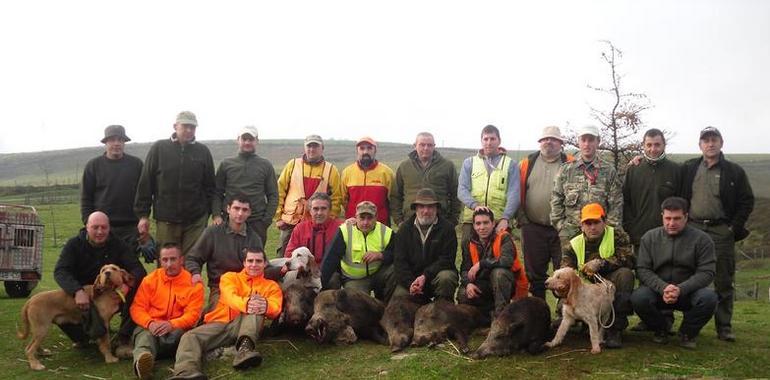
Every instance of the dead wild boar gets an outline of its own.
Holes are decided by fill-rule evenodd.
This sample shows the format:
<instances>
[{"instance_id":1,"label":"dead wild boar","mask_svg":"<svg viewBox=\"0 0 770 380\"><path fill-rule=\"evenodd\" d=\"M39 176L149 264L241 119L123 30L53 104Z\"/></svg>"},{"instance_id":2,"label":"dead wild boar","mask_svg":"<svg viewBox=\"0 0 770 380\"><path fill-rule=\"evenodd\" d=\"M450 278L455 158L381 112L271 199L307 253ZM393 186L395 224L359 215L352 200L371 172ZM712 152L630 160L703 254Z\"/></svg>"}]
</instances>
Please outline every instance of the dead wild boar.
<instances>
[{"instance_id":1,"label":"dead wild boar","mask_svg":"<svg viewBox=\"0 0 770 380\"><path fill-rule=\"evenodd\" d=\"M382 303L361 291L350 289L342 289L340 290L326 290L319 293L314 302L313 314L305 329L306 333L320 343L333 342L337 344L352 344L360 338L370 339L383 344L387 341L379 325L384 309Z\"/></svg>"},{"instance_id":2,"label":"dead wild boar","mask_svg":"<svg viewBox=\"0 0 770 380\"><path fill-rule=\"evenodd\" d=\"M414 333L412 346L422 346L427 345L431 347L451 337L456 340L462 353L468 353L467 339L469 335L478 325L483 316L475 306L461 304L459 305L442 300L437 300L418 309L415 318Z\"/></svg>"},{"instance_id":3,"label":"dead wild boar","mask_svg":"<svg viewBox=\"0 0 770 380\"><path fill-rule=\"evenodd\" d=\"M513 302L504 308L493 321L488 335L483 343L471 356L478 359L493 355L501 356L510 355L514 350L525 349L531 354L536 354L541 352L545 349L544 345L552 336L550 325L550 309L545 301L536 297L528 297Z\"/></svg>"},{"instance_id":4,"label":"dead wild boar","mask_svg":"<svg viewBox=\"0 0 770 380\"><path fill-rule=\"evenodd\" d=\"M391 350L391 352L398 352L409 345L413 337L415 316L417 311L422 304L418 299L410 296L401 296L392 298L386 307L382 318L380 324L387 334Z\"/></svg>"},{"instance_id":5,"label":"dead wild boar","mask_svg":"<svg viewBox=\"0 0 770 380\"><path fill-rule=\"evenodd\" d=\"M348 316L350 325L358 337L372 340L383 345L387 343L387 339L379 323L383 315L385 307L383 303L362 291L354 289L340 289L337 294L336 305L337 309Z\"/></svg>"},{"instance_id":6,"label":"dead wild boar","mask_svg":"<svg viewBox=\"0 0 770 380\"><path fill-rule=\"evenodd\" d=\"M317 295L313 288L307 287L303 284L299 283L293 283L283 290L283 309L279 320L282 327L296 329L304 329L313 314L314 301Z\"/></svg>"}]
</instances>

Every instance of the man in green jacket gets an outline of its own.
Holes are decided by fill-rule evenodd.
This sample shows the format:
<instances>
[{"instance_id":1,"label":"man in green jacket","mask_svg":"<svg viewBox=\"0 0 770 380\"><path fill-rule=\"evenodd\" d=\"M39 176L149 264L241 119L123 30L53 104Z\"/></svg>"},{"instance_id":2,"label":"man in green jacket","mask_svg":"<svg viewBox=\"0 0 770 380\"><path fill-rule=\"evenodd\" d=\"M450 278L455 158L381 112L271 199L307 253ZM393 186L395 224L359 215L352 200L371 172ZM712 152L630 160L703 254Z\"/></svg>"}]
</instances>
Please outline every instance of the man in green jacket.
<instances>
[{"instance_id":1,"label":"man in green jacket","mask_svg":"<svg viewBox=\"0 0 770 380\"><path fill-rule=\"evenodd\" d=\"M216 193L212 201L213 216L212 220L214 224L221 224L227 214L225 200L237 194L244 194L249 198L251 213L247 221L248 226L254 230L260 237L263 244L267 242L267 228L271 224L278 202L278 193L275 172L272 164L266 159L259 156L255 153L258 142L258 133L256 128L252 126L246 126L240 130L237 140L238 148L238 156L224 159L220 164L216 174Z\"/></svg>"},{"instance_id":2,"label":"man in green jacket","mask_svg":"<svg viewBox=\"0 0 770 380\"><path fill-rule=\"evenodd\" d=\"M150 228L149 216L151 211L157 224L156 245L161 246L167 243L175 243L181 246L184 254L187 254L206 226L214 193L214 168L213 159L209 150L206 146L195 141L195 132L198 125L195 113L184 111L177 115L176 121L173 125L174 132L170 139L159 140L152 145L147 155L137 189L134 210L139 219L137 227L139 234L148 233Z\"/></svg>"},{"instance_id":3,"label":"man in green jacket","mask_svg":"<svg viewBox=\"0 0 770 380\"><path fill-rule=\"evenodd\" d=\"M458 178L454 163L441 156L439 152L435 150L435 144L433 135L427 132L422 132L417 135L414 145L414 150L410 152L407 159L401 162L396 171L394 189L390 194L390 201L391 215L395 224L399 225L403 222L410 219L415 212L411 206L419 189L428 188L433 190L438 199L441 217L454 226L458 224L459 216L463 206L457 197Z\"/></svg>"}]
</instances>

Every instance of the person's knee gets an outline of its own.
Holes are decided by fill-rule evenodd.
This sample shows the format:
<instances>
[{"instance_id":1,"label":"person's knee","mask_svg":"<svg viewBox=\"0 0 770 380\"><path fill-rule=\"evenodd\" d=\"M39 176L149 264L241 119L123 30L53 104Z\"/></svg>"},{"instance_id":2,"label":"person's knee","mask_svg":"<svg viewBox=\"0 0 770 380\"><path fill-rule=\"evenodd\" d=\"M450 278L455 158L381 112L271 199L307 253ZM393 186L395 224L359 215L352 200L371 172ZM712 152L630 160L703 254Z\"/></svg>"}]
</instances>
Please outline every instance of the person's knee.
<instances>
[{"instance_id":1,"label":"person's knee","mask_svg":"<svg viewBox=\"0 0 770 380\"><path fill-rule=\"evenodd\" d=\"M613 272L612 277L612 281L618 291L624 291L629 293L633 290L634 282L634 274L631 269L623 267L624 268L619 268Z\"/></svg>"},{"instance_id":2,"label":"person's knee","mask_svg":"<svg viewBox=\"0 0 770 380\"><path fill-rule=\"evenodd\" d=\"M443 270L438 272L435 279L436 284L441 287L449 287L453 286L456 287L458 283L458 277L457 272L450 270Z\"/></svg>"},{"instance_id":3,"label":"person's knee","mask_svg":"<svg viewBox=\"0 0 770 380\"><path fill-rule=\"evenodd\" d=\"M632 305L635 310L645 308L652 304L658 296L653 290L645 286L643 286L638 288L631 293L630 300Z\"/></svg>"},{"instance_id":4,"label":"person's knee","mask_svg":"<svg viewBox=\"0 0 770 380\"><path fill-rule=\"evenodd\" d=\"M494 268L491 272L490 276L490 280L493 286L497 287L498 286L509 284L513 284L513 273L509 269L505 268Z\"/></svg>"},{"instance_id":5,"label":"person's knee","mask_svg":"<svg viewBox=\"0 0 770 380\"><path fill-rule=\"evenodd\" d=\"M711 289L707 288L704 288L697 290L693 297L693 306L704 309L715 309L718 303L718 295Z\"/></svg>"}]
</instances>

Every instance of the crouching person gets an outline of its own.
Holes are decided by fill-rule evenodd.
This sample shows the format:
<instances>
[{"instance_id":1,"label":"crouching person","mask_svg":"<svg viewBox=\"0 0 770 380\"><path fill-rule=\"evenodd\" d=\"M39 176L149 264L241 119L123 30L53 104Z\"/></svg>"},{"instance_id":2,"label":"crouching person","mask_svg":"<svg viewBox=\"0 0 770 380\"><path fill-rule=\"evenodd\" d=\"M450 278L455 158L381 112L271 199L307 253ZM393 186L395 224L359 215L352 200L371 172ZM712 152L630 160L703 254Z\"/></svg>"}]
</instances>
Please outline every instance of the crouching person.
<instances>
[{"instance_id":1,"label":"crouching person","mask_svg":"<svg viewBox=\"0 0 770 380\"><path fill-rule=\"evenodd\" d=\"M622 348L622 331L628 326L628 316L632 311L630 296L634 286L634 275L632 270L634 263L633 251L629 236L623 231L607 225L605 211L599 203L592 203L582 207L580 222L581 233L570 240L569 245L563 252L561 267L571 267L576 269L590 281L597 282L596 274L611 282L616 289L613 305L615 313L614 323L607 329L604 346L608 348ZM600 321L606 323L609 321Z\"/></svg>"},{"instance_id":2,"label":"crouching person","mask_svg":"<svg viewBox=\"0 0 770 380\"><path fill-rule=\"evenodd\" d=\"M528 283L525 272L517 253L516 248L510 234L504 230L499 232L495 229L494 213L489 208L480 208L473 212L472 221L473 231L469 240L463 244L462 250L463 258L461 266L461 277L462 281L458 297L458 302L464 304L470 304L478 307L484 316L490 315L491 311L499 312L510 303L511 298L522 298L528 295Z\"/></svg>"},{"instance_id":3,"label":"crouching person","mask_svg":"<svg viewBox=\"0 0 770 380\"><path fill-rule=\"evenodd\" d=\"M232 364L235 369L240 370L260 365L262 360L260 353L256 351L256 343L262 330L265 319L275 319L279 316L282 306L282 294L280 286L275 282L264 277L264 269L267 263L263 250L254 248L245 248L242 253L244 269L239 272L226 272L220 279L220 297L215 308L204 316L204 324L185 333L182 337L177 351L173 374L169 379L208 379L201 371L203 353L213 349L235 344L236 354Z\"/></svg>"},{"instance_id":4,"label":"crouching person","mask_svg":"<svg viewBox=\"0 0 770 380\"><path fill-rule=\"evenodd\" d=\"M185 269L181 247L175 243L166 243L161 249L159 259L160 267L144 278L139 287L130 309L131 317L137 326L133 334L134 347L133 351L134 371L139 379L151 379L155 359L161 356L174 356L181 337L184 332L194 327L202 311L204 299L204 290L201 282L191 285L192 275Z\"/></svg>"},{"instance_id":5,"label":"crouching person","mask_svg":"<svg viewBox=\"0 0 770 380\"><path fill-rule=\"evenodd\" d=\"M717 293L708 287L714 279L716 268L715 246L710 237L705 233L688 225L688 205L685 199L677 197L669 197L661 204L663 226L650 230L641 238L636 271L641 285L632 293L631 300L635 311L646 325L655 333L653 340L657 343L666 343L668 336L665 318L661 311L668 310L683 310L684 318L680 327L680 345L686 348L696 348L696 338L702 328L714 315L717 305Z\"/></svg>"}]
</instances>

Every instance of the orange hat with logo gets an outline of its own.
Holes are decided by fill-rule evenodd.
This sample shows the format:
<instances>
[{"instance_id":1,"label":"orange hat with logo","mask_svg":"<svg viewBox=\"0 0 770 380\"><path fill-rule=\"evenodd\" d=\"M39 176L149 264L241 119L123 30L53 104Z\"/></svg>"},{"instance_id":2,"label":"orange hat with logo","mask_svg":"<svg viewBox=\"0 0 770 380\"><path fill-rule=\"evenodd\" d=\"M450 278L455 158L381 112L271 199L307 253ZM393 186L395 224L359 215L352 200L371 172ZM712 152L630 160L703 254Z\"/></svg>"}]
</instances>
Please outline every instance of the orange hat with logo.
<instances>
[{"instance_id":1,"label":"orange hat with logo","mask_svg":"<svg viewBox=\"0 0 770 380\"><path fill-rule=\"evenodd\" d=\"M581 211L581 224L587 220L601 220L605 216L605 212L603 208L600 204L596 203L591 203L584 206Z\"/></svg>"}]
</instances>

